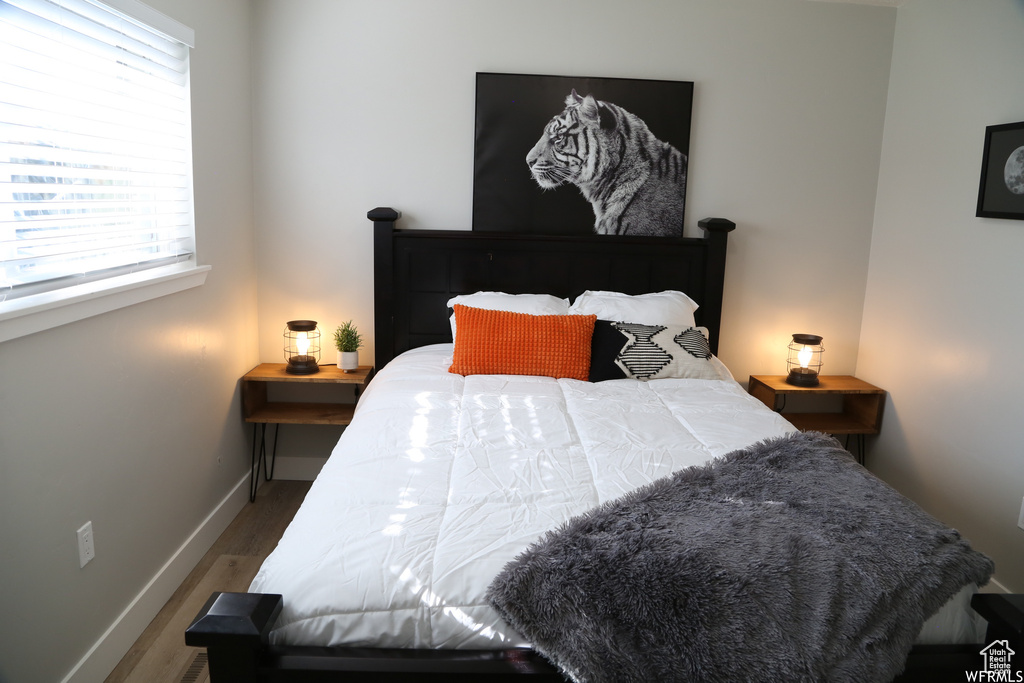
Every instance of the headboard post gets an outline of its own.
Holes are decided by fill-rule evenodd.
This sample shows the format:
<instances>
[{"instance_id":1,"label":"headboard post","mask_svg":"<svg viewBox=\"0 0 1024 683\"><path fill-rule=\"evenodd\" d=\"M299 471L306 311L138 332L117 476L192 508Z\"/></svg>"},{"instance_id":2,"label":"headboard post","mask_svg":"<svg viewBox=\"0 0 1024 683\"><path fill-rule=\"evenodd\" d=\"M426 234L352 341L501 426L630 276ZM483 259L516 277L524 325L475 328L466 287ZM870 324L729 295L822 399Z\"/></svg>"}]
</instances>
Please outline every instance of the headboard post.
<instances>
[{"instance_id":1,"label":"headboard post","mask_svg":"<svg viewBox=\"0 0 1024 683\"><path fill-rule=\"evenodd\" d=\"M388 207L378 207L368 212L366 217L374 223L374 252L375 256L374 275L374 346L375 364L378 369L395 356L394 336L393 246L393 236L396 222L401 216L400 212Z\"/></svg>"},{"instance_id":2,"label":"headboard post","mask_svg":"<svg viewBox=\"0 0 1024 683\"><path fill-rule=\"evenodd\" d=\"M714 331L714 337L710 341L713 352L717 354L720 335L721 312L722 310L728 233L734 230L736 226L735 222L722 218L706 218L698 221L698 226L706 233L705 238L708 242L708 256L706 270L706 279L705 300L701 306L707 311L702 322L705 327Z\"/></svg>"}]
</instances>

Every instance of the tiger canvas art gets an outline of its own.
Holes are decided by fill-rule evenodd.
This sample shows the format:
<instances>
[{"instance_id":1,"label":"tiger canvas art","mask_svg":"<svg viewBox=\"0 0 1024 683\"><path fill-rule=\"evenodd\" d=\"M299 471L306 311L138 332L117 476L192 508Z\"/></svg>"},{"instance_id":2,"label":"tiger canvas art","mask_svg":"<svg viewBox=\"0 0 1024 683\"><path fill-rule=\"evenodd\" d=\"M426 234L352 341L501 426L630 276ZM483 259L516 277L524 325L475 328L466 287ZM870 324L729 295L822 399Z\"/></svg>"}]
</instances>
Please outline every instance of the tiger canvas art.
<instances>
[{"instance_id":1,"label":"tiger canvas art","mask_svg":"<svg viewBox=\"0 0 1024 683\"><path fill-rule=\"evenodd\" d=\"M610 235L680 237L685 233L684 209L686 194L694 169L689 161L694 85L691 81L479 72L476 76L472 230L479 231L603 237Z\"/></svg>"},{"instance_id":2,"label":"tiger canvas art","mask_svg":"<svg viewBox=\"0 0 1024 683\"><path fill-rule=\"evenodd\" d=\"M594 233L601 234L643 236L678 236L682 235L687 173L687 156L668 143L658 139L641 118L613 103L595 99L592 95L580 96L574 88L565 100L565 109L548 123L538 141L528 153L526 159L532 178L543 190L552 190L566 184L575 185L594 211Z\"/></svg>"}]
</instances>

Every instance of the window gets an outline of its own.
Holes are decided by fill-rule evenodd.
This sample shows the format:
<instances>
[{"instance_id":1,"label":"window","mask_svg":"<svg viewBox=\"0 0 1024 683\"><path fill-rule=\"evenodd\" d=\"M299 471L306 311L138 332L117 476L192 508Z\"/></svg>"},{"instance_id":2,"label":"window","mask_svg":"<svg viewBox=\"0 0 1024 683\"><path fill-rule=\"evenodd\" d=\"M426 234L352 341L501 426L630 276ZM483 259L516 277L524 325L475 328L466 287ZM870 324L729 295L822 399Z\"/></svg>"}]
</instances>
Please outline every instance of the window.
<instances>
[{"instance_id":1,"label":"window","mask_svg":"<svg viewBox=\"0 0 1024 683\"><path fill-rule=\"evenodd\" d=\"M189 71L191 30L133 0L0 0L0 319L32 310L37 303L67 302L84 293L92 300L107 287L124 292L124 287L195 269Z\"/></svg>"}]
</instances>

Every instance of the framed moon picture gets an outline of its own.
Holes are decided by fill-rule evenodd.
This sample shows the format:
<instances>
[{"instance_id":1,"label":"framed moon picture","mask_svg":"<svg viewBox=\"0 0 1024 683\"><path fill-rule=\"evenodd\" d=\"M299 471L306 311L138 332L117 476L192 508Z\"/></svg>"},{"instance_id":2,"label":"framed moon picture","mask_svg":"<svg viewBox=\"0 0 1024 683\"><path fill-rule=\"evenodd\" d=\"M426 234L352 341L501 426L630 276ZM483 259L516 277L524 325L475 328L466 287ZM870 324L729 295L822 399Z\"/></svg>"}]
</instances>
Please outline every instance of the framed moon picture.
<instances>
[{"instance_id":1,"label":"framed moon picture","mask_svg":"<svg viewBox=\"0 0 1024 683\"><path fill-rule=\"evenodd\" d=\"M977 217L985 217L1024 220L1024 122L990 126L986 128L985 142L977 210Z\"/></svg>"},{"instance_id":2,"label":"framed moon picture","mask_svg":"<svg viewBox=\"0 0 1024 683\"><path fill-rule=\"evenodd\" d=\"M693 82L619 78L577 77L491 73L477 73L473 205L473 230L579 235L589 234L679 238L683 234L693 89Z\"/></svg>"}]
</instances>

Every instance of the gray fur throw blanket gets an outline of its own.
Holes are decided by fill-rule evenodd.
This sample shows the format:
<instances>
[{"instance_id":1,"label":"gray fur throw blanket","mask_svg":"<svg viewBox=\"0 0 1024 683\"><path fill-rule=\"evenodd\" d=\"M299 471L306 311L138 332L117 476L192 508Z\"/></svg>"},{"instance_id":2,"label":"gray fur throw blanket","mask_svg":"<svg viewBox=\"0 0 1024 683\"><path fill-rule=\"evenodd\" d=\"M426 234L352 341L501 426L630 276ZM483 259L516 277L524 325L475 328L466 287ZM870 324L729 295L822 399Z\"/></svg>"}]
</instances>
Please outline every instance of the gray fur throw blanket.
<instances>
[{"instance_id":1,"label":"gray fur throw blanket","mask_svg":"<svg viewBox=\"0 0 1024 683\"><path fill-rule=\"evenodd\" d=\"M505 620L576 683L675 681L821 681L859 683L889 681L900 672L924 621L965 585L986 583L994 570L992 560L973 550L965 540L854 462L834 438L818 433L798 433L762 442L699 467L684 469L579 516L547 534L505 567L489 586L488 599Z\"/></svg>"}]
</instances>

